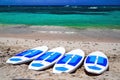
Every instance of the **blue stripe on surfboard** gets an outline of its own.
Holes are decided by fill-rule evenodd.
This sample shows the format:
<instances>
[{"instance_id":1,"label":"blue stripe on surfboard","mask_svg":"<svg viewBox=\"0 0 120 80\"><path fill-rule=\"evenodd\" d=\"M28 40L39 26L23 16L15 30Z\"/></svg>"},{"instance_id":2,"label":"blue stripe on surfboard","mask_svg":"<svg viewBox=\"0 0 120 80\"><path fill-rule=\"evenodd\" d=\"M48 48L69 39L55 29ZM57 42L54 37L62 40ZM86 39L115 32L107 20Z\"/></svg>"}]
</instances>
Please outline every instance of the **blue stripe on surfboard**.
<instances>
[{"instance_id":1,"label":"blue stripe on surfboard","mask_svg":"<svg viewBox=\"0 0 120 80\"><path fill-rule=\"evenodd\" d=\"M61 54L57 52L56 52L53 54L44 61L51 62L52 62L57 59L61 56Z\"/></svg>"},{"instance_id":2,"label":"blue stripe on surfboard","mask_svg":"<svg viewBox=\"0 0 120 80\"><path fill-rule=\"evenodd\" d=\"M65 56L60 59L57 63L58 64L65 64L67 61L69 65L74 66L76 66L82 58L82 56L76 55L75 54L73 58L71 57L74 55L71 54L66 54ZM68 61L70 58L71 60L69 62Z\"/></svg>"},{"instance_id":3,"label":"blue stripe on surfboard","mask_svg":"<svg viewBox=\"0 0 120 80\"><path fill-rule=\"evenodd\" d=\"M101 68L94 66L88 66L89 69L96 70L101 70Z\"/></svg>"},{"instance_id":4,"label":"blue stripe on surfboard","mask_svg":"<svg viewBox=\"0 0 120 80\"><path fill-rule=\"evenodd\" d=\"M37 50L32 51L30 54L29 54L24 57L31 58L42 53L44 51Z\"/></svg>"},{"instance_id":5,"label":"blue stripe on surfboard","mask_svg":"<svg viewBox=\"0 0 120 80\"><path fill-rule=\"evenodd\" d=\"M107 64L107 59L103 57L101 57L99 56L97 60L97 64L102 66L106 66ZM96 60L97 56L88 56L87 60L86 58L86 63L93 63L94 64Z\"/></svg>"},{"instance_id":6,"label":"blue stripe on surfboard","mask_svg":"<svg viewBox=\"0 0 120 80\"><path fill-rule=\"evenodd\" d=\"M74 55L70 54L66 54L56 63L59 64L64 64Z\"/></svg>"},{"instance_id":7,"label":"blue stripe on surfboard","mask_svg":"<svg viewBox=\"0 0 120 80\"><path fill-rule=\"evenodd\" d=\"M102 66L106 66L107 64L107 59L103 57L98 57L98 59L97 64Z\"/></svg>"},{"instance_id":8,"label":"blue stripe on surfboard","mask_svg":"<svg viewBox=\"0 0 120 80\"><path fill-rule=\"evenodd\" d=\"M82 56L76 55L67 63L70 65L75 66L79 63L82 58Z\"/></svg>"},{"instance_id":9,"label":"blue stripe on surfboard","mask_svg":"<svg viewBox=\"0 0 120 80\"><path fill-rule=\"evenodd\" d=\"M37 60L43 60L52 54L54 52L47 52L43 54L36 59Z\"/></svg>"},{"instance_id":10,"label":"blue stripe on surfboard","mask_svg":"<svg viewBox=\"0 0 120 80\"><path fill-rule=\"evenodd\" d=\"M30 58L42 53L44 51L38 50L27 50L25 51L24 51L15 55L16 56L24 56Z\"/></svg>"},{"instance_id":11,"label":"blue stripe on surfboard","mask_svg":"<svg viewBox=\"0 0 120 80\"><path fill-rule=\"evenodd\" d=\"M21 52L15 55L16 56L24 56L32 52L33 51L35 50L27 50L22 52Z\"/></svg>"},{"instance_id":12,"label":"blue stripe on surfboard","mask_svg":"<svg viewBox=\"0 0 120 80\"><path fill-rule=\"evenodd\" d=\"M38 67L45 66L43 64L39 63L33 63L30 65L34 67Z\"/></svg>"},{"instance_id":13,"label":"blue stripe on surfboard","mask_svg":"<svg viewBox=\"0 0 120 80\"><path fill-rule=\"evenodd\" d=\"M10 61L21 61L21 59L19 58L11 58Z\"/></svg>"},{"instance_id":14,"label":"blue stripe on surfboard","mask_svg":"<svg viewBox=\"0 0 120 80\"><path fill-rule=\"evenodd\" d=\"M65 67L64 67L55 67L56 70L61 71L65 71L69 69Z\"/></svg>"},{"instance_id":15,"label":"blue stripe on surfboard","mask_svg":"<svg viewBox=\"0 0 120 80\"><path fill-rule=\"evenodd\" d=\"M94 64L96 60L96 57L98 56L88 56L86 60L86 63L93 63Z\"/></svg>"}]
</instances>

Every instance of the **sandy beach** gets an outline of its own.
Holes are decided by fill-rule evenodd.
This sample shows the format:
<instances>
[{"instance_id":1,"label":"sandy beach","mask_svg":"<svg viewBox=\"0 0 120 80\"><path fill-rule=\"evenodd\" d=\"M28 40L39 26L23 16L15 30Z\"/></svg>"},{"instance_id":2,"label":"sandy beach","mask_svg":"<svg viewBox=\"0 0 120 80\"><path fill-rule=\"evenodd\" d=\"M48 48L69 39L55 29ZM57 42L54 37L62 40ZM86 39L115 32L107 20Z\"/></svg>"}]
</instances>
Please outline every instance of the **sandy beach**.
<instances>
[{"instance_id":1,"label":"sandy beach","mask_svg":"<svg viewBox=\"0 0 120 80\"><path fill-rule=\"evenodd\" d=\"M1 26L0 29L0 80L89 80L120 80L120 55L120 30L112 29L76 29L64 27L44 26L40 27L36 26L13 25L11 26ZM48 69L42 71L38 71L30 70L28 68L29 63L28 63L17 65L6 64L6 60L11 57L17 53L22 51L28 49L39 46L43 46L44 45L49 47L49 50L56 47L63 46L66 50L66 52L71 51L71 50L80 48L81 49L85 52L85 55L87 55L92 52L94 51L98 51L98 50L103 52L108 56L109 60L109 69L102 74L100 75L93 75L86 72L83 65L79 67L76 71L70 74L69 73L57 74L53 74L52 71L52 67L51 67Z\"/></svg>"}]
</instances>

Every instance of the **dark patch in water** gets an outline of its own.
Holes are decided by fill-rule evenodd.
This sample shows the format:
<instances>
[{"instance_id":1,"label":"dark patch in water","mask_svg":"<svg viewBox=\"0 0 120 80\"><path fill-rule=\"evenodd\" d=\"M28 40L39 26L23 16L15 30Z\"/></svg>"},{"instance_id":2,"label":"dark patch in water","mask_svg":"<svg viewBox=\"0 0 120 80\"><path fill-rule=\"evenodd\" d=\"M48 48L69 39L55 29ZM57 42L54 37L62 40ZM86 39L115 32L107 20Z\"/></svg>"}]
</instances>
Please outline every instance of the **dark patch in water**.
<instances>
[{"instance_id":1,"label":"dark patch in water","mask_svg":"<svg viewBox=\"0 0 120 80\"><path fill-rule=\"evenodd\" d=\"M58 15L62 14L60 15L65 14L78 14L93 15L108 15L108 13L106 12L116 11L120 10L120 7L109 7L101 6L103 7L100 6L96 7L82 6L83 7L79 6L68 7L56 6L57 7L49 6L48 7L42 6L43 7L39 6L34 7L36 6L32 7L34 6L29 7L31 6L20 6L22 7L18 6L1 6L0 8L0 12L20 12L24 13L22 12L27 13L32 13L47 14L60 14Z\"/></svg>"}]
</instances>

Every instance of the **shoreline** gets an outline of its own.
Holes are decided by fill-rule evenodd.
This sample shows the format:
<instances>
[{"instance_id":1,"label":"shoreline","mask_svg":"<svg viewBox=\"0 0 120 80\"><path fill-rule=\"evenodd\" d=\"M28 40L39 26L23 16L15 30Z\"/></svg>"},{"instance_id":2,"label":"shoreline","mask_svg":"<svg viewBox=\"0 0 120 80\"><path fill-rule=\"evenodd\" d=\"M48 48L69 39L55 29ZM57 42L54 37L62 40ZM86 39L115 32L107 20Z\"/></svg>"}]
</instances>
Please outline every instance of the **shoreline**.
<instances>
[{"instance_id":1,"label":"shoreline","mask_svg":"<svg viewBox=\"0 0 120 80\"><path fill-rule=\"evenodd\" d=\"M114 29L99 29L91 28L93 29L88 28L84 29L77 29L65 27L55 26L30 26L16 25L18 26L14 25L16 26L4 27L0 27L0 37L11 37L20 38L18 37L27 39L46 40L63 40L78 41L84 41L99 42L120 42L120 30Z\"/></svg>"},{"instance_id":2,"label":"shoreline","mask_svg":"<svg viewBox=\"0 0 120 80\"><path fill-rule=\"evenodd\" d=\"M37 27L59 27L57 28L61 27L66 28L77 29L81 30L86 29L103 29L107 30L105 29L112 30L120 30L120 25L103 25L105 26L101 25L88 25L90 26L83 25L79 26L81 25L77 26L70 25L72 26L68 25L46 25L34 24L36 25L28 24L21 24L7 23L9 24L4 23L0 23L0 27L10 27L15 26L13 27L19 26L28 27L32 26Z\"/></svg>"}]
</instances>

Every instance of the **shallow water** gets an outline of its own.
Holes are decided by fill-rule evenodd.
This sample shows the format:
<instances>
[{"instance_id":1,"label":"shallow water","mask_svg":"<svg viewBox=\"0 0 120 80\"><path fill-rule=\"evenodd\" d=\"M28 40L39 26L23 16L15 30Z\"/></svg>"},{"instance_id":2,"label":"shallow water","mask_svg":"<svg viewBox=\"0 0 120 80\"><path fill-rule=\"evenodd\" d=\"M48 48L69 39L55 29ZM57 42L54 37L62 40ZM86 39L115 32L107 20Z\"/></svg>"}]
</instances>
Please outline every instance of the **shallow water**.
<instances>
[{"instance_id":1,"label":"shallow water","mask_svg":"<svg viewBox=\"0 0 120 80\"><path fill-rule=\"evenodd\" d=\"M17 24L34 25L40 25L57 26L64 26L82 28L90 27L101 28L120 28L120 9L118 8L99 8L93 9L90 7L58 7L17 7L13 6L15 7L0 7L0 24Z\"/></svg>"}]
</instances>

